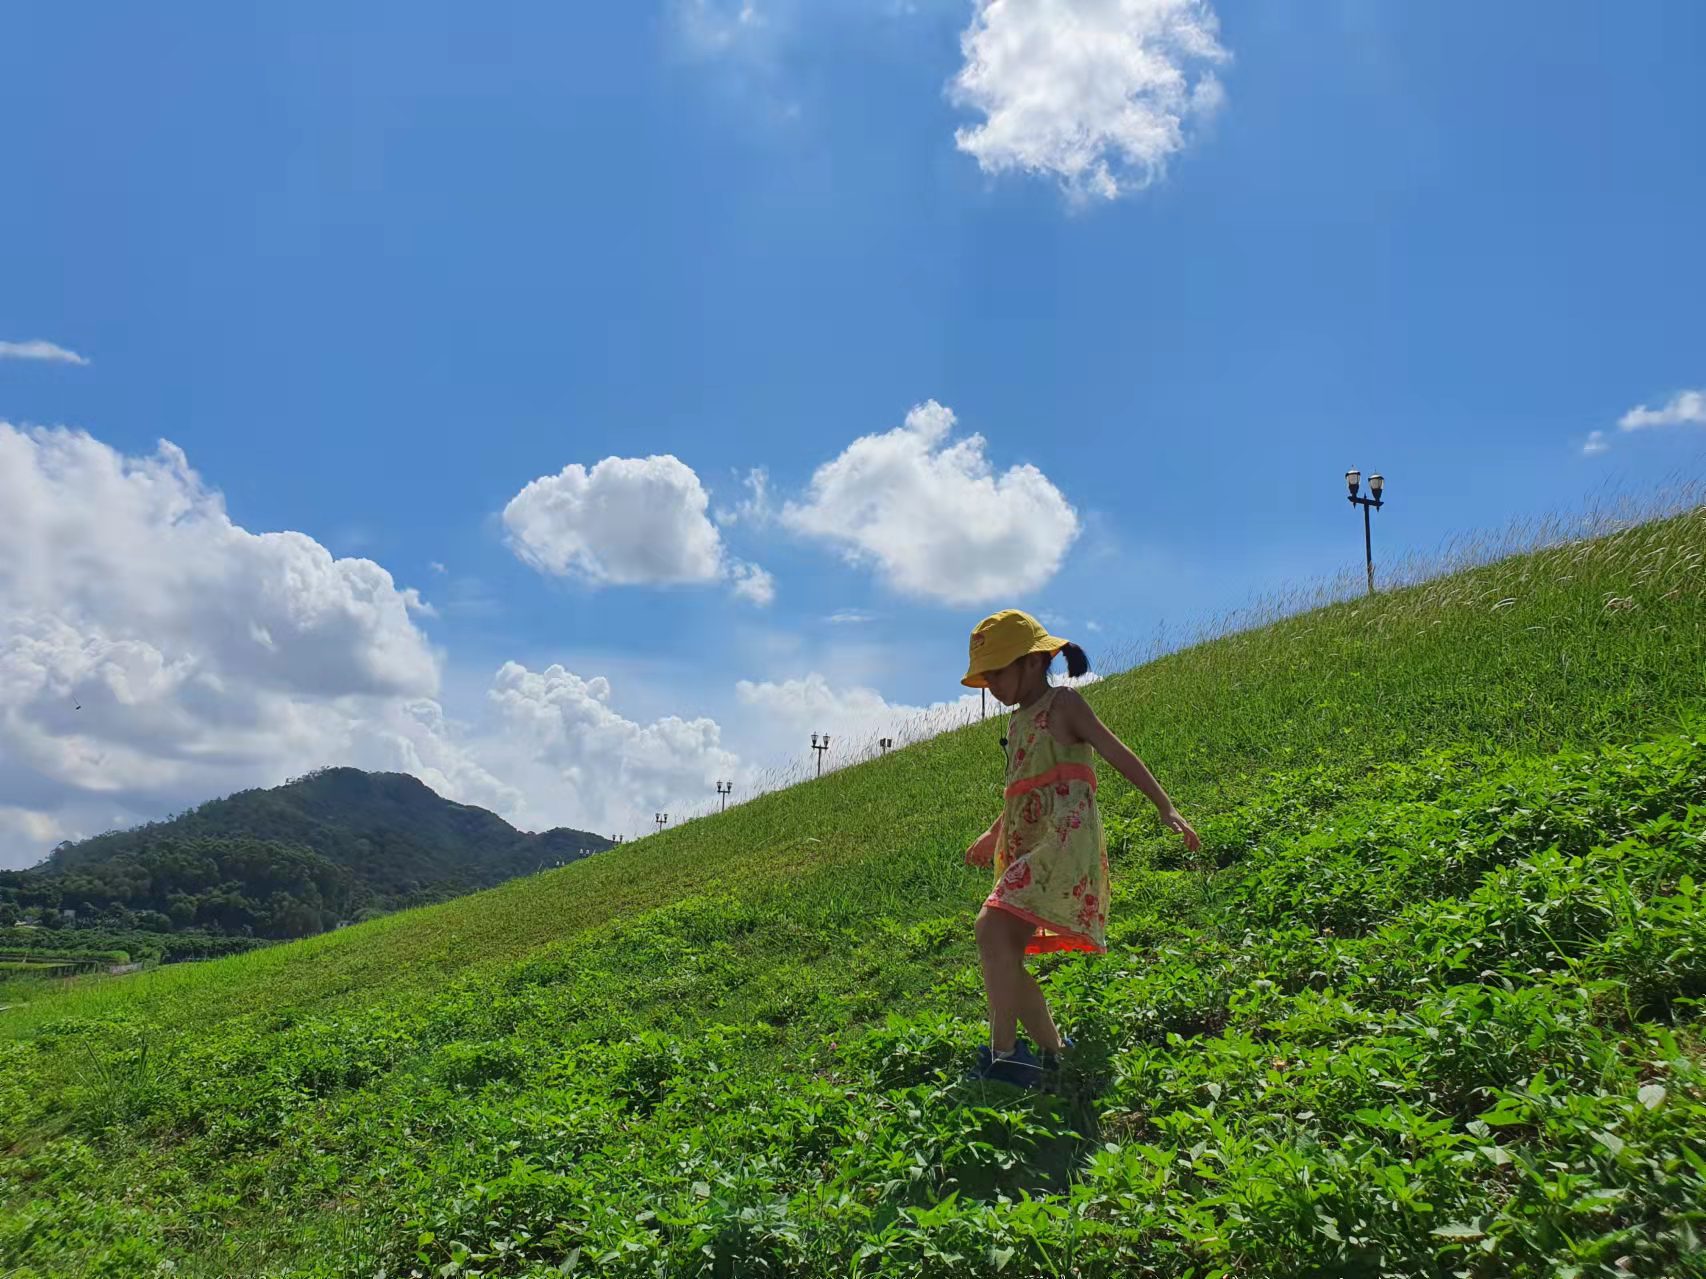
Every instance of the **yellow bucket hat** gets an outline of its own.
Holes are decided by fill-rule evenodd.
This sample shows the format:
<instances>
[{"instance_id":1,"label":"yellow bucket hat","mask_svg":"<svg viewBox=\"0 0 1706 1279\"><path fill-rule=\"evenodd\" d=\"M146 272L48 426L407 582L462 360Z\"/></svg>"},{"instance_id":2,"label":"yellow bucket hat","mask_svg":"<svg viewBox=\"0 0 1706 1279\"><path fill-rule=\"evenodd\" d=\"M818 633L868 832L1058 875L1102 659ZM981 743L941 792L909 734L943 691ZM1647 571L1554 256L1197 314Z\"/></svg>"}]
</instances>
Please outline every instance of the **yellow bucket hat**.
<instances>
[{"instance_id":1,"label":"yellow bucket hat","mask_svg":"<svg viewBox=\"0 0 1706 1279\"><path fill-rule=\"evenodd\" d=\"M1023 611L1010 609L996 613L986 618L975 627L970 638L970 656L967 673L960 682L967 687L983 688L988 686L987 675L1030 653L1041 652L1053 654L1061 650L1068 641L1051 635L1036 619Z\"/></svg>"}]
</instances>

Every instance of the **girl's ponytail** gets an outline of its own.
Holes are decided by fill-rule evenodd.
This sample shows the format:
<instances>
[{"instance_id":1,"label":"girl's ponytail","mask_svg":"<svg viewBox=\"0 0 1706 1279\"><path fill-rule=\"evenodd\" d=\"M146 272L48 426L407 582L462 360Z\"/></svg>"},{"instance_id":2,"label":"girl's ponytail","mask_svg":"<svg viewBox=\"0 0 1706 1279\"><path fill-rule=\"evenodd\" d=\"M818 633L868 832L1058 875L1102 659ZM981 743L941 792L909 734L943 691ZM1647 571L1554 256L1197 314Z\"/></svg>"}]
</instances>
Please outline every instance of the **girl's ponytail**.
<instances>
[{"instance_id":1,"label":"girl's ponytail","mask_svg":"<svg viewBox=\"0 0 1706 1279\"><path fill-rule=\"evenodd\" d=\"M1065 656L1068 676L1076 678L1086 674L1090 668L1089 660L1084 650L1077 643L1067 642L1061 651Z\"/></svg>"}]
</instances>

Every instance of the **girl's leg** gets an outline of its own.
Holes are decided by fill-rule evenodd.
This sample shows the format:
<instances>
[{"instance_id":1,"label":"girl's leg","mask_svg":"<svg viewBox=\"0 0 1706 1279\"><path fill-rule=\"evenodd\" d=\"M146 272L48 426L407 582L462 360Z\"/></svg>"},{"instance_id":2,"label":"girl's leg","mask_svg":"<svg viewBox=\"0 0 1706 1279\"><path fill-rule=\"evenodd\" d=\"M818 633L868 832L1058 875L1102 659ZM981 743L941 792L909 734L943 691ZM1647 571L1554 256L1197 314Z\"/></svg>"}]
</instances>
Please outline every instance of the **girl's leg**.
<instances>
[{"instance_id":1,"label":"girl's leg","mask_svg":"<svg viewBox=\"0 0 1706 1279\"><path fill-rule=\"evenodd\" d=\"M1035 978L1023 965L1021 950L1020 976L1021 980L1018 1013L1020 1020L1042 1051L1057 1054L1062 1051L1062 1042L1043 993Z\"/></svg>"},{"instance_id":2,"label":"girl's leg","mask_svg":"<svg viewBox=\"0 0 1706 1279\"><path fill-rule=\"evenodd\" d=\"M1039 986L1024 967L1024 949L1036 926L1003 910L985 907L978 916L976 930L989 1009L991 1048L1000 1054L1014 1050L1018 1023L1021 1019L1044 1051L1059 1052L1061 1043Z\"/></svg>"}]
</instances>

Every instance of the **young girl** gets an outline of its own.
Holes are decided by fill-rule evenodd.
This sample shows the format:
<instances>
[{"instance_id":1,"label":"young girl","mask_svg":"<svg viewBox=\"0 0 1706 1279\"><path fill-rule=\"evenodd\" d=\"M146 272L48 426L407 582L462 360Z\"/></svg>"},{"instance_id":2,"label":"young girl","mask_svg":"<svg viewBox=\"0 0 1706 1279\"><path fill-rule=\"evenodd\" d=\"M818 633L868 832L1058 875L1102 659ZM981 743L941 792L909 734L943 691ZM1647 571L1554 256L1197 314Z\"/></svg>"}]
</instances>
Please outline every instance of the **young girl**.
<instances>
[{"instance_id":1,"label":"young girl","mask_svg":"<svg viewBox=\"0 0 1706 1279\"><path fill-rule=\"evenodd\" d=\"M1009 609L984 619L971 634L969 667L963 685L987 689L1002 703L1017 707L1002 743L1008 754L1003 813L965 852L968 865L994 865L996 881L977 918L976 933L989 1008L991 1044L981 1049L974 1077L1035 1086L1057 1065L1063 1043L1038 984L1025 967L1024 955L1061 950L1104 952L1109 872L1104 835L1095 800L1094 750L1155 804L1163 821L1194 851L1201 842L1141 760L1109 731L1077 690L1049 685L1048 670L1056 654L1064 651L1070 676L1084 675L1090 663L1080 646L1052 636L1029 614ZM1043 1053L1040 1061L1016 1035L1021 1021Z\"/></svg>"}]
</instances>

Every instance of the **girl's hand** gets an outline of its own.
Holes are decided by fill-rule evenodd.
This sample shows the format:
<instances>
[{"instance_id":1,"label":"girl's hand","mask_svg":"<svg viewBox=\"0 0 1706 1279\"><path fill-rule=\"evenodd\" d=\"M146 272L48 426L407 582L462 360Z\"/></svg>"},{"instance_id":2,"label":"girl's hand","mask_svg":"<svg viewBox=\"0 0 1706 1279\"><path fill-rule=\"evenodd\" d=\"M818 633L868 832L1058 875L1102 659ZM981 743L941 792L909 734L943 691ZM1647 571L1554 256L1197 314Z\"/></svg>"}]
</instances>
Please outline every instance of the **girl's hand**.
<instances>
[{"instance_id":1,"label":"girl's hand","mask_svg":"<svg viewBox=\"0 0 1706 1279\"><path fill-rule=\"evenodd\" d=\"M996 840L996 830L992 828L972 843L966 850L964 856L965 863L970 866L988 866L992 861Z\"/></svg>"},{"instance_id":2,"label":"girl's hand","mask_svg":"<svg viewBox=\"0 0 1706 1279\"><path fill-rule=\"evenodd\" d=\"M1161 813L1162 823L1182 836L1187 847L1192 853L1199 850L1201 843L1200 837L1197 833L1175 808L1169 808Z\"/></svg>"}]
</instances>

